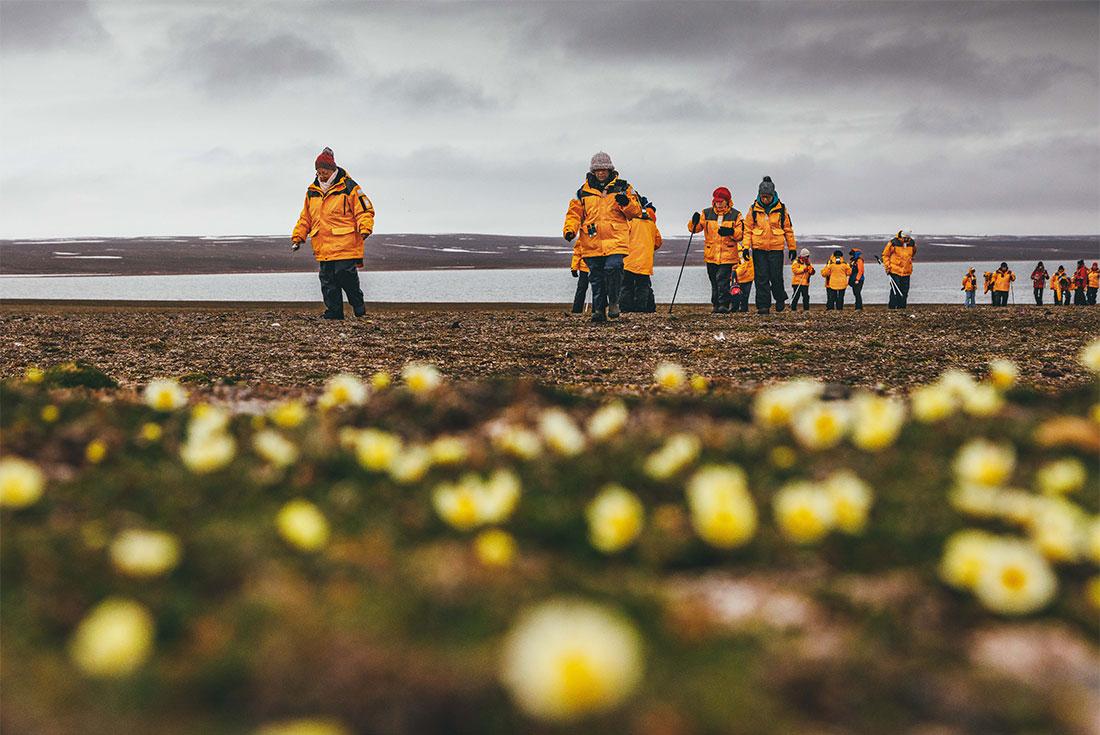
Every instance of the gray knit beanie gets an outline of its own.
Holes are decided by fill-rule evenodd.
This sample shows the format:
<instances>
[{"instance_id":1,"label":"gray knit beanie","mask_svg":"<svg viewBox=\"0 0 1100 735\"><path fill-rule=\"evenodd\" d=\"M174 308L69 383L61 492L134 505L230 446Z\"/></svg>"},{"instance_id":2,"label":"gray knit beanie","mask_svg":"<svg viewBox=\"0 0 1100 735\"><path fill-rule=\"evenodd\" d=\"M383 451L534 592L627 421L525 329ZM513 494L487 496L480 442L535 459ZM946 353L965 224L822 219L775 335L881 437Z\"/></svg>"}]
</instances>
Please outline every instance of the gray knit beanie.
<instances>
[{"instance_id":1,"label":"gray knit beanie","mask_svg":"<svg viewBox=\"0 0 1100 735\"><path fill-rule=\"evenodd\" d=\"M775 186L770 176L764 176L762 181L759 186L758 191L759 196L767 194L774 196L775 194Z\"/></svg>"},{"instance_id":2,"label":"gray knit beanie","mask_svg":"<svg viewBox=\"0 0 1100 735\"><path fill-rule=\"evenodd\" d=\"M592 156L590 166L590 171L594 172L599 169L613 170L614 166L610 156L605 152L600 151Z\"/></svg>"}]
</instances>

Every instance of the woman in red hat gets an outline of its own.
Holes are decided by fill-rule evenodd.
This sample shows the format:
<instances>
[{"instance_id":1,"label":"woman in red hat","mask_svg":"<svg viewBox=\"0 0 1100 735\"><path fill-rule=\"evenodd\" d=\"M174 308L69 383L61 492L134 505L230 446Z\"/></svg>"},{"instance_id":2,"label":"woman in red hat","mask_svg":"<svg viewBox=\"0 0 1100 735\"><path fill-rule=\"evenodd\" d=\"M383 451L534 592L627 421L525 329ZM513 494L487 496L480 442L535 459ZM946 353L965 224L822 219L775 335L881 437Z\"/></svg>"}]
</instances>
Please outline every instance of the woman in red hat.
<instances>
[{"instance_id":1,"label":"woman in red hat","mask_svg":"<svg viewBox=\"0 0 1100 735\"><path fill-rule=\"evenodd\" d=\"M688 223L689 232L704 232L705 246L705 261L711 285L712 313L729 313L731 309L731 278L734 267L740 263L740 245L743 235L743 222L740 211L732 207L730 191L725 187L719 187L712 193L712 207L705 209Z\"/></svg>"}]
</instances>

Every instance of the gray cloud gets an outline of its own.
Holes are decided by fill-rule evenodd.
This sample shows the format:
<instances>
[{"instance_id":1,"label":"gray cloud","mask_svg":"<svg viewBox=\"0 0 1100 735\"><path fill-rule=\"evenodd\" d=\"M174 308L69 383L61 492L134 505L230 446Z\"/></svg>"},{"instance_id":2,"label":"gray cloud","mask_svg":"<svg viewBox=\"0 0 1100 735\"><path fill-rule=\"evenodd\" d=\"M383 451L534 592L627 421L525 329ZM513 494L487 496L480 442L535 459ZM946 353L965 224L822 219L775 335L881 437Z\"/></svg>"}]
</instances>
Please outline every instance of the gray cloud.
<instances>
[{"instance_id":1,"label":"gray cloud","mask_svg":"<svg viewBox=\"0 0 1100 735\"><path fill-rule=\"evenodd\" d=\"M0 49L7 51L33 51L42 52L56 48L93 48L108 41L109 36L85 0L59 0L51 2L32 0L3 0L0 4Z\"/></svg>"},{"instance_id":2,"label":"gray cloud","mask_svg":"<svg viewBox=\"0 0 1100 735\"><path fill-rule=\"evenodd\" d=\"M370 104L393 104L421 109L466 109L483 110L497 106L497 101L487 95L480 87L466 83L445 71L430 69L414 69L368 79L373 96Z\"/></svg>"}]
</instances>

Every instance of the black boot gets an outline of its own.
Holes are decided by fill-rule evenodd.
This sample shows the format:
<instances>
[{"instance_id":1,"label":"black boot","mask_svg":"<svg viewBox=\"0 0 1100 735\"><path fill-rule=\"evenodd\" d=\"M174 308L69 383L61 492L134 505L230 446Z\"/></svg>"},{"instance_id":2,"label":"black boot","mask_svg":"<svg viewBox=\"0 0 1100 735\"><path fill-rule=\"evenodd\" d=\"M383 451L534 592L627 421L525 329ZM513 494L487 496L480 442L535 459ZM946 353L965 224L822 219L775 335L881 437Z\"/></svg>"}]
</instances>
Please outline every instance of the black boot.
<instances>
[{"instance_id":1,"label":"black boot","mask_svg":"<svg viewBox=\"0 0 1100 735\"><path fill-rule=\"evenodd\" d=\"M608 306L607 317L610 319L617 319L620 315L619 302L611 301Z\"/></svg>"},{"instance_id":2,"label":"black boot","mask_svg":"<svg viewBox=\"0 0 1100 735\"><path fill-rule=\"evenodd\" d=\"M596 323L602 323L607 322L607 315L605 309L595 309L591 318L591 322Z\"/></svg>"}]
</instances>

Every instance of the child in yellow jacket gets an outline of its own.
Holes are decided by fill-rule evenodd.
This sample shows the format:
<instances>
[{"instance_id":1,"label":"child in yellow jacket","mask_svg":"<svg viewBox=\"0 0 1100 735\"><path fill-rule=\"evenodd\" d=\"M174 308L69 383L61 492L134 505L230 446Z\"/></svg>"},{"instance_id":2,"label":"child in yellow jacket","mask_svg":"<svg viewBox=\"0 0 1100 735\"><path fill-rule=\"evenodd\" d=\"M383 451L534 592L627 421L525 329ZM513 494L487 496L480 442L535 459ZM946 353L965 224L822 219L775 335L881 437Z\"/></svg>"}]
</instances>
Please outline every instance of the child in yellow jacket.
<instances>
[{"instance_id":1,"label":"child in yellow jacket","mask_svg":"<svg viewBox=\"0 0 1100 735\"><path fill-rule=\"evenodd\" d=\"M826 280L827 299L826 310L842 310L845 292L852 269L845 260L842 250L835 250L827 265L823 267L821 274Z\"/></svg>"},{"instance_id":2,"label":"child in yellow jacket","mask_svg":"<svg viewBox=\"0 0 1100 735\"><path fill-rule=\"evenodd\" d=\"M798 298L802 297L803 311L808 311L809 299L809 289L810 277L817 272L810 262L810 251L804 247L795 261L791 263L793 293L791 303L791 311L797 311Z\"/></svg>"}]
</instances>

